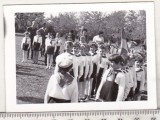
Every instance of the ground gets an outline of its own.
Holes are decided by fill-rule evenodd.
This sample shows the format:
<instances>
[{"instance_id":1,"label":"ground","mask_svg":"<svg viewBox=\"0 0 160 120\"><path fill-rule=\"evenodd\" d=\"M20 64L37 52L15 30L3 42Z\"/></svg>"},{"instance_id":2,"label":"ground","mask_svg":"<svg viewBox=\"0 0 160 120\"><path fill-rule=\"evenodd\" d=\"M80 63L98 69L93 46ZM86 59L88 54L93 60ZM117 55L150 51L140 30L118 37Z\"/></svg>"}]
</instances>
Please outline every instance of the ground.
<instances>
[{"instance_id":1,"label":"ground","mask_svg":"<svg viewBox=\"0 0 160 120\"><path fill-rule=\"evenodd\" d=\"M20 47L22 38L21 36L16 36L16 78L17 82L16 83L17 99L17 103L19 104L42 103L43 103L43 101L46 89L48 82L49 79L53 72L54 69L53 66L51 70L47 69L47 70L45 69L46 67L44 63L44 57L39 57L39 64L32 64L32 62L30 59L25 63L21 63L22 59L22 51Z\"/></svg>"}]
</instances>

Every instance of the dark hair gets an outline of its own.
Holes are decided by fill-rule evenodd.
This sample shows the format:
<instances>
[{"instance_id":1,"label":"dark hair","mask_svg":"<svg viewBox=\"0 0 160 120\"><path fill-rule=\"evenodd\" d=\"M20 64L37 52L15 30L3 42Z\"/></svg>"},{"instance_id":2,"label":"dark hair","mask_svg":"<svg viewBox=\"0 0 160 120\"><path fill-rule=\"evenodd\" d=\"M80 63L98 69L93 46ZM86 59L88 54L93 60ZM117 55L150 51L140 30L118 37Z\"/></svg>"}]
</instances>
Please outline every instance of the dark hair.
<instances>
[{"instance_id":1,"label":"dark hair","mask_svg":"<svg viewBox=\"0 0 160 120\"><path fill-rule=\"evenodd\" d=\"M82 31L82 32L85 31L87 32L88 31L85 27Z\"/></svg>"},{"instance_id":2,"label":"dark hair","mask_svg":"<svg viewBox=\"0 0 160 120\"><path fill-rule=\"evenodd\" d=\"M113 61L117 64L121 63L122 61L123 63L123 58L118 54L113 54L109 57L109 61L113 62L111 61Z\"/></svg>"},{"instance_id":3,"label":"dark hair","mask_svg":"<svg viewBox=\"0 0 160 120\"><path fill-rule=\"evenodd\" d=\"M105 33L103 31L99 31L98 35Z\"/></svg>"},{"instance_id":4,"label":"dark hair","mask_svg":"<svg viewBox=\"0 0 160 120\"><path fill-rule=\"evenodd\" d=\"M59 69L58 71L62 73L70 72L68 71L72 68L73 64L68 67L66 68L59 67L58 65Z\"/></svg>"},{"instance_id":5,"label":"dark hair","mask_svg":"<svg viewBox=\"0 0 160 120\"><path fill-rule=\"evenodd\" d=\"M96 50L98 47L98 46L95 42L91 42L90 47L95 46Z\"/></svg>"},{"instance_id":6,"label":"dark hair","mask_svg":"<svg viewBox=\"0 0 160 120\"><path fill-rule=\"evenodd\" d=\"M135 54L135 61L143 62L143 57L144 57L142 53L139 52ZM139 55L141 56L138 56Z\"/></svg>"},{"instance_id":7,"label":"dark hair","mask_svg":"<svg viewBox=\"0 0 160 120\"><path fill-rule=\"evenodd\" d=\"M74 33L74 31L72 30L69 31L72 33Z\"/></svg>"},{"instance_id":8,"label":"dark hair","mask_svg":"<svg viewBox=\"0 0 160 120\"><path fill-rule=\"evenodd\" d=\"M103 49L106 50L105 46L101 44L99 47L99 49Z\"/></svg>"},{"instance_id":9,"label":"dark hair","mask_svg":"<svg viewBox=\"0 0 160 120\"><path fill-rule=\"evenodd\" d=\"M80 43L78 42L74 42L73 44L73 48L74 47L78 46L80 49Z\"/></svg>"},{"instance_id":10,"label":"dark hair","mask_svg":"<svg viewBox=\"0 0 160 120\"><path fill-rule=\"evenodd\" d=\"M42 24L45 26L46 24L47 23Z\"/></svg>"},{"instance_id":11,"label":"dark hair","mask_svg":"<svg viewBox=\"0 0 160 120\"><path fill-rule=\"evenodd\" d=\"M65 45L68 44L71 46L73 46L73 42L71 41L67 41L66 40Z\"/></svg>"}]
</instances>

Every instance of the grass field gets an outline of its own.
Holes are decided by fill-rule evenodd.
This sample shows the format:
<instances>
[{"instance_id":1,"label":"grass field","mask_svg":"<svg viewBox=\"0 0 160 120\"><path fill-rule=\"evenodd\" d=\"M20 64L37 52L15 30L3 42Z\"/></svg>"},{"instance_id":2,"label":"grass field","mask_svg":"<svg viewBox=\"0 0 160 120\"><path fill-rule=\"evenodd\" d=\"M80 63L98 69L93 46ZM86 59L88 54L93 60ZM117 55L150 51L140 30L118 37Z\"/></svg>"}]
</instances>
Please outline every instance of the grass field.
<instances>
[{"instance_id":1,"label":"grass field","mask_svg":"<svg viewBox=\"0 0 160 120\"><path fill-rule=\"evenodd\" d=\"M30 59L25 63L21 63L22 57L22 51L20 47L22 38L21 36L16 36L16 81L17 79L16 83L17 99L17 103L19 104L42 103L43 103L43 101L46 89L48 82L49 79L53 72L54 67L50 70L47 69L46 71L45 67L46 67L44 63L44 57L39 57L38 65L36 64L32 64L32 62Z\"/></svg>"}]
</instances>

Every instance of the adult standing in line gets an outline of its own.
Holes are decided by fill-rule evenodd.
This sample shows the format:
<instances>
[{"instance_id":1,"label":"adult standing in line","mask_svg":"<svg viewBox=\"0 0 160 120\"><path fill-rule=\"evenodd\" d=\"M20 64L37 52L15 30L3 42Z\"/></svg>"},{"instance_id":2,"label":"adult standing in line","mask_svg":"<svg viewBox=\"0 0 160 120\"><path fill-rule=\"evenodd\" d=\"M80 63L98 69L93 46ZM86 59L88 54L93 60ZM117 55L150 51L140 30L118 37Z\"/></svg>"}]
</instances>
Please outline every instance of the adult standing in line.
<instances>
[{"instance_id":1,"label":"adult standing in line","mask_svg":"<svg viewBox=\"0 0 160 120\"><path fill-rule=\"evenodd\" d=\"M33 39L36 34L36 32L38 28L38 26L36 22L34 21L33 21L31 26L27 28L27 30L25 31L29 32L30 36L29 36L31 40L31 46L32 46L33 42ZM27 55L27 59L29 59L29 56L31 50L31 60L33 57L33 51L32 47L29 49L28 50Z\"/></svg>"},{"instance_id":2,"label":"adult standing in line","mask_svg":"<svg viewBox=\"0 0 160 120\"><path fill-rule=\"evenodd\" d=\"M99 31L98 35L94 36L93 41L94 42L98 44L103 43L104 43L103 31Z\"/></svg>"},{"instance_id":3,"label":"adult standing in line","mask_svg":"<svg viewBox=\"0 0 160 120\"><path fill-rule=\"evenodd\" d=\"M43 25L44 26L39 29L39 30L41 34L42 38L42 43L41 52L41 56L43 56L45 51L45 41L47 33L47 29L46 24L45 22Z\"/></svg>"}]
</instances>

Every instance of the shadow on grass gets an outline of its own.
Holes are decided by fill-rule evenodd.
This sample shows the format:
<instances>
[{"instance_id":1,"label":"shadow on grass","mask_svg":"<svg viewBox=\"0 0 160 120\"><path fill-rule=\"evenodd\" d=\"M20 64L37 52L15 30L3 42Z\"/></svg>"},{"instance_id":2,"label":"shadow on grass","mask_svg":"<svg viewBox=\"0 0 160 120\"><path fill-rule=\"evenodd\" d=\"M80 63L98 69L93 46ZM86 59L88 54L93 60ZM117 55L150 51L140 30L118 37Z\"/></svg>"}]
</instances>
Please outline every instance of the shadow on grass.
<instances>
[{"instance_id":1,"label":"shadow on grass","mask_svg":"<svg viewBox=\"0 0 160 120\"><path fill-rule=\"evenodd\" d=\"M42 77L44 76L40 76L32 73L30 72L35 71L33 67L32 69L31 66L17 65L16 66L16 74L19 75L23 75L32 76Z\"/></svg>"},{"instance_id":2,"label":"shadow on grass","mask_svg":"<svg viewBox=\"0 0 160 120\"><path fill-rule=\"evenodd\" d=\"M28 71L29 72L33 70L34 69L29 66L27 66L16 64L16 70L19 71L19 70L24 71Z\"/></svg>"},{"instance_id":3,"label":"shadow on grass","mask_svg":"<svg viewBox=\"0 0 160 120\"><path fill-rule=\"evenodd\" d=\"M41 76L34 74L28 73L21 71L23 72L16 72L17 75L21 75L34 76L39 77L43 77L45 76Z\"/></svg>"},{"instance_id":4,"label":"shadow on grass","mask_svg":"<svg viewBox=\"0 0 160 120\"><path fill-rule=\"evenodd\" d=\"M44 103L44 100L40 98L30 97L17 97L17 99L25 102L34 103L35 105L35 103L39 104L40 103Z\"/></svg>"}]
</instances>

